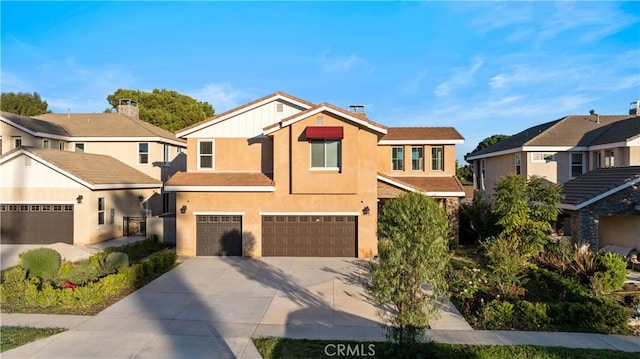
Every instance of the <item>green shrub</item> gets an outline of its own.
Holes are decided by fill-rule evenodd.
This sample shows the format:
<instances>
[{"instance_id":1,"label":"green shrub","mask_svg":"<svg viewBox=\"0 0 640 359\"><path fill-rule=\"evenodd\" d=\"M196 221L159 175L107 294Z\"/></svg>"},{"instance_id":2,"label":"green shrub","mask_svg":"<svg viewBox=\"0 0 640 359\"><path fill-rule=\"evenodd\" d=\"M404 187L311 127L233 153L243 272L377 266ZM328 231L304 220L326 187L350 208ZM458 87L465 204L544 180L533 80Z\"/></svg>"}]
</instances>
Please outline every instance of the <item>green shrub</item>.
<instances>
[{"instance_id":1,"label":"green shrub","mask_svg":"<svg viewBox=\"0 0 640 359\"><path fill-rule=\"evenodd\" d=\"M52 278L57 272L61 264L61 255L56 251L49 248L37 248L24 252L19 255L19 260L22 268L27 269L29 277Z\"/></svg>"},{"instance_id":2,"label":"green shrub","mask_svg":"<svg viewBox=\"0 0 640 359\"><path fill-rule=\"evenodd\" d=\"M519 319L519 329L540 331L548 329L552 321L548 314L548 304L539 302L534 303L524 300L516 302L516 309Z\"/></svg>"},{"instance_id":3,"label":"green shrub","mask_svg":"<svg viewBox=\"0 0 640 359\"><path fill-rule=\"evenodd\" d=\"M493 300L481 309L481 322L484 328L490 330L510 329L518 325L519 319L516 314L513 304L507 301Z\"/></svg>"},{"instance_id":4,"label":"green shrub","mask_svg":"<svg viewBox=\"0 0 640 359\"><path fill-rule=\"evenodd\" d=\"M524 258L519 254L521 253L519 241L515 240L510 240L501 235L497 238L490 238L482 244L486 252L489 262L488 266L491 270L489 276L494 283L497 289L504 295L511 298L516 298L522 294L521 285L524 278Z\"/></svg>"},{"instance_id":5,"label":"green shrub","mask_svg":"<svg viewBox=\"0 0 640 359\"><path fill-rule=\"evenodd\" d=\"M598 265L597 270L590 279L590 286L598 293L608 293L622 287L626 279L627 274L626 269L627 263L621 256L615 253L608 252L606 253L597 255Z\"/></svg>"},{"instance_id":6,"label":"green shrub","mask_svg":"<svg viewBox=\"0 0 640 359\"><path fill-rule=\"evenodd\" d=\"M549 316L555 319L553 321L558 330L564 330L586 332L593 332L611 334L627 334L629 330L628 325L628 320L630 316L630 311L616 302L616 301L606 297L592 297L582 302L557 302L549 303Z\"/></svg>"},{"instance_id":7,"label":"green shrub","mask_svg":"<svg viewBox=\"0 0 640 359\"><path fill-rule=\"evenodd\" d=\"M129 258L126 253L118 252L112 252L107 255L105 262L105 270L110 273L114 272L119 269L129 266Z\"/></svg>"}]
</instances>

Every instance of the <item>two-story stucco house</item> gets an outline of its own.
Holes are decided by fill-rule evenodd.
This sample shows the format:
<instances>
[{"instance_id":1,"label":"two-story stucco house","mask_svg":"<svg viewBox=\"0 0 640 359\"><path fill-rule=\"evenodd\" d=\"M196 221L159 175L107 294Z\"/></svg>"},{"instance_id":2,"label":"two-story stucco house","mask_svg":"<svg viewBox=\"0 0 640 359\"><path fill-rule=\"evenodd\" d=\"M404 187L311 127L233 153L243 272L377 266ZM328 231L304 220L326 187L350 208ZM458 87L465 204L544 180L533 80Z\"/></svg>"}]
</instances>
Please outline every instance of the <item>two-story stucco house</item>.
<instances>
[{"instance_id":1,"label":"two-story stucco house","mask_svg":"<svg viewBox=\"0 0 640 359\"><path fill-rule=\"evenodd\" d=\"M281 92L277 92L178 131L176 136L187 139L187 171L177 173L165 183L165 191L177 191L177 250L180 255L311 256L335 256L368 257L377 254L376 222L379 200L393 197L404 191L418 191L444 198L452 197L451 206L457 206L457 199L463 195L462 188L455 178L453 145L463 139L454 129L455 138L433 139L441 129L428 130L392 129L368 119L363 112L348 111L327 103L317 105ZM380 198L381 189L388 191Z\"/></svg>"},{"instance_id":2,"label":"two-story stucco house","mask_svg":"<svg viewBox=\"0 0 640 359\"><path fill-rule=\"evenodd\" d=\"M640 117L637 112L640 101L633 102L628 115L573 115L532 127L488 147L469 154L466 158L474 167L474 185L476 190L492 196L497 179L504 175L513 174L528 176L541 176L554 183L562 184L565 197L560 206L565 213L561 227L564 235L571 236L574 241L581 243L589 243L595 248L619 242L640 250L640 213L637 208L638 194L637 178L640 174Z\"/></svg>"},{"instance_id":3,"label":"two-story stucco house","mask_svg":"<svg viewBox=\"0 0 640 359\"><path fill-rule=\"evenodd\" d=\"M2 218L2 239L4 243L48 243L61 242L81 244L95 243L123 235L123 217L157 215L175 211L175 199L170 192L162 192L162 182L172 174L186 168L185 141L171 133L138 119L136 106L124 105L118 109L123 113L65 114L47 114L34 117L21 116L5 112L0 113L0 210ZM59 209L68 214L53 213Z\"/></svg>"}]
</instances>

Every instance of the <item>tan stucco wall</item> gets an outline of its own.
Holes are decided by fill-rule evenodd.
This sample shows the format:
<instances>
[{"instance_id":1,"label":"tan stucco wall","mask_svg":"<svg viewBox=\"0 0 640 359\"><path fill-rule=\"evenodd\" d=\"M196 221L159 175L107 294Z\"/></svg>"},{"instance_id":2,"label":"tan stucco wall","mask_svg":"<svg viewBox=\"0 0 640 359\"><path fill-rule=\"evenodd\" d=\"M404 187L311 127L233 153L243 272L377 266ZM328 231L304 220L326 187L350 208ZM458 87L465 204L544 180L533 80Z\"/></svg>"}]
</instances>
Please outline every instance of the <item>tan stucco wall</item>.
<instances>
[{"instance_id":1,"label":"tan stucco wall","mask_svg":"<svg viewBox=\"0 0 640 359\"><path fill-rule=\"evenodd\" d=\"M0 188L0 203L24 203L45 204L49 203L74 205L74 245L87 245L100 242L122 236L123 216L142 216L142 206L137 197L142 194L145 198L152 195L154 189L116 190L92 191L83 186L79 185L75 188ZM106 224L98 227L98 197L105 197L105 216ZM110 213L111 208L115 209L114 223L110 225ZM77 203L76 197L83 195L82 203Z\"/></svg>"},{"instance_id":2,"label":"tan stucco wall","mask_svg":"<svg viewBox=\"0 0 640 359\"><path fill-rule=\"evenodd\" d=\"M30 135L27 133L7 124L3 122L0 122L0 135L2 138L2 144L1 153L3 154L8 152L14 149L14 137L20 137L22 141L22 146L27 146L42 147L42 142L40 139Z\"/></svg>"},{"instance_id":3,"label":"tan stucco wall","mask_svg":"<svg viewBox=\"0 0 640 359\"><path fill-rule=\"evenodd\" d=\"M601 248L607 245L616 245L633 248L640 251L640 215L635 215L633 216L601 216L598 218L599 224L599 247Z\"/></svg>"},{"instance_id":4,"label":"tan stucco wall","mask_svg":"<svg viewBox=\"0 0 640 359\"><path fill-rule=\"evenodd\" d=\"M488 195L493 195L494 193L495 186L499 178L505 175L515 173L515 163L514 154L505 154L507 155L498 156L485 159L485 193ZM478 169L480 169L480 160L477 160L478 164ZM528 174L532 174L530 170ZM478 181L480 178L478 173L478 175Z\"/></svg>"},{"instance_id":5,"label":"tan stucco wall","mask_svg":"<svg viewBox=\"0 0 640 359\"><path fill-rule=\"evenodd\" d=\"M268 137L257 137L252 139L234 138L221 138L215 139L215 171L224 172L255 172L270 173L273 171L272 164L273 152L272 143L272 139Z\"/></svg>"},{"instance_id":6,"label":"tan stucco wall","mask_svg":"<svg viewBox=\"0 0 640 359\"><path fill-rule=\"evenodd\" d=\"M557 153L555 153L556 158L553 160L543 162L533 161L531 152L523 152L522 155L523 164L526 156L526 171L522 171L524 175L529 176L535 175L543 177L552 182L557 182L558 165L559 157ZM555 152L543 152L546 153L553 153Z\"/></svg>"},{"instance_id":7,"label":"tan stucco wall","mask_svg":"<svg viewBox=\"0 0 640 359\"><path fill-rule=\"evenodd\" d=\"M377 167L378 172L392 176L454 176L456 171L455 164L455 145L433 145L433 147L444 147L444 171L431 171L431 145L378 145L376 150L377 154ZM411 152L412 147L423 147L424 163L424 170L420 171L412 171ZM392 170L392 147L403 147L404 159L404 171L396 171Z\"/></svg>"},{"instance_id":8,"label":"tan stucco wall","mask_svg":"<svg viewBox=\"0 0 640 359\"><path fill-rule=\"evenodd\" d=\"M629 165L631 166L635 166L640 165L640 146L632 146L634 147L629 147Z\"/></svg>"},{"instance_id":9,"label":"tan stucco wall","mask_svg":"<svg viewBox=\"0 0 640 359\"><path fill-rule=\"evenodd\" d=\"M183 214L178 212L176 216L177 238L177 250L179 255L196 256L196 212L225 213L243 213L242 229L243 233L243 256L261 256L262 252L261 242L262 220L260 212L316 213L320 215L334 213L348 213L359 214L357 234L359 257L371 257L377 253L376 223L377 213L376 145L378 140L377 134L340 120L323 112L325 126L344 126L344 138L342 142L341 170L337 172L322 172L310 171L310 143L302 136L307 125L315 126L315 115L275 132L272 136L275 192L177 192L176 208L181 208L184 204L188 210ZM189 150L197 146L197 139L189 139ZM254 166L259 163L257 158L246 161L249 166ZM367 205L371 211L369 215L363 215L362 210ZM197 166L189 155L189 169ZM254 156L258 156L260 151L253 151ZM245 146L249 146L245 140Z\"/></svg>"}]
</instances>

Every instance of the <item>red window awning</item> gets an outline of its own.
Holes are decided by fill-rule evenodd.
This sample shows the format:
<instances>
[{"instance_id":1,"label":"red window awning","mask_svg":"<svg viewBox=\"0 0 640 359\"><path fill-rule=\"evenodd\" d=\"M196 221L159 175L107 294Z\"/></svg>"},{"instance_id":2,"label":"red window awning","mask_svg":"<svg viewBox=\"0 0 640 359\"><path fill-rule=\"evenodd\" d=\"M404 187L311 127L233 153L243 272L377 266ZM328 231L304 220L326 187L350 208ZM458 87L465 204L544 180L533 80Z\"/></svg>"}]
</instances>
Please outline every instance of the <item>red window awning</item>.
<instances>
[{"instance_id":1,"label":"red window awning","mask_svg":"<svg viewBox=\"0 0 640 359\"><path fill-rule=\"evenodd\" d=\"M342 139L344 136L343 131L343 127L339 126L307 126L305 133L307 139Z\"/></svg>"}]
</instances>

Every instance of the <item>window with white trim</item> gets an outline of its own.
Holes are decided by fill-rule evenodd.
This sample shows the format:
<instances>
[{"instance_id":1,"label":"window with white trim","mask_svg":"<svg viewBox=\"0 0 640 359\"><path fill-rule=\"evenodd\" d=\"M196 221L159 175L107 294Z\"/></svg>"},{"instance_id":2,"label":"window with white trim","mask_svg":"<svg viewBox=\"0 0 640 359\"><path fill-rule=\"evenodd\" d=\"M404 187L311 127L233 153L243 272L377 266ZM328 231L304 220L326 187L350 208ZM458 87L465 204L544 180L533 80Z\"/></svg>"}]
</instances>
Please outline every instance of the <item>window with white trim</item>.
<instances>
[{"instance_id":1,"label":"window with white trim","mask_svg":"<svg viewBox=\"0 0 640 359\"><path fill-rule=\"evenodd\" d=\"M612 150L605 150L604 153L604 167L614 167L615 165L615 158L614 151Z\"/></svg>"},{"instance_id":2,"label":"window with white trim","mask_svg":"<svg viewBox=\"0 0 640 359\"><path fill-rule=\"evenodd\" d=\"M534 162L545 162L554 161L555 159L555 155L556 154L552 153L534 152L532 153L531 154L531 161Z\"/></svg>"},{"instance_id":3,"label":"window with white trim","mask_svg":"<svg viewBox=\"0 0 640 359\"><path fill-rule=\"evenodd\" d=\"M138 143L138 163L141 164L148 164L149 162L149 143L145 142L142 142Z\"/></svg>"},{"instance_id":4,"label":"window with white trim","mask_svg":"<svg viewBox=\"0 0 640 359\"><path fill-rule=\"evenodd\" d=\"M602 167L602 153L599 151L593 153L593 167L594 169Z\"/></svg>"},{"instance_id":5,"label":"window with white trim","mask_svg":"<svg viewBox=\"0 0 640 359\"><path fill-rule=\"evenodd\" d=\"M424 169L424 148L422 147L413 147L411 148L412 154L412 170L417 171L423 171Z\"/></svg>"},{"instance_id":6,"label":"window with white trim","mask_svg":"<svg viewBox=\"0 0 640 359\"><path fill-rule=\"evenodd\" d=\"M214 143L213 139L208 141L199 141L198 152L198 168L205 169L214 169L214 161L213 157L214 151Z\"/></svg>"},{"instance_id":7,"label":"window with white trim","mask_svg":"<svg viewBox=\"0 0 640 359\"><path fill-rule=\"evenodd\" d=\"M440 146L436 146L438 147L432 147L431 150L431 156L432 158L431 163L431 170L434 171L443 171L444 169L444 147Z\"/></svg>"},{"instance_id":8,"label":"window with white trim","mask_svg":"<svg viewBox=\"0 0 640 359\"><path fill-rule=\"evenodd\" d=\"M481 190L485 190L485 185L486 171L485 173L486 167L486 163L484 159L483 159L481 160L480 161L480 188Z\"/></svg>"},{"instance_id":9,"label":"window with white trim","mask_svg":"<svg viewBox=\"0 0 640 359\"><path fill-rule=\"evenodd\" d=\"M392 170L397 171L403 171L404 169L404 148L402 147L393 147L391 148L392 154Z\"/></svg>"},{"instance_id":10,"label":"window with white trim","mask_svg":"<svg viewBox=\"0 0 640 359\"><path fill-rule=\"evenodd\" d=\"M103 197L99 197L98 200L98 225L104 225L105 223L105 198Z\"/></svg>"},{"instance_id":11,"label":"window with white trim","mask_svg":"<svg viewBox=\"0 0 640 359\"><path fill-rule=\"evenodd\" d=\"M570 177L573 178L580 176L583 174L583 168L584 162L583 157L584 157L582 153L570 153L571 168L570 171Z\"/></svg>"},{"instance_id":12,"label":"window with white trim","mask_svg":"<svg viewBox=\"0 0 640 359\"><path fill-rule=\"evenodd\" d=\"M74 151L83 153L85 150L85 144L83 143L75 143L74 147Z\"/></svg>"},{"instance_id":13,"label":"window with white trim","mask_svg":"<svg viewBox=\"0 0 640 359\"><path fill-rule=\"evenodd\" d=\"M521 155L522 154L519 153L515 154L515 173L516 175L520 175L521 173Z\"/></svg>"},{"instance_id":14,"label":"window with white trim","mask_svg":"<svg viewBox=\"0 0 640 359\"><path fill-rule=\"evenodd\" d=\"M50 141L47 139L43 139L43 143L42 148L46 148L46 149L50 148Z\"/></svg>"},{"instance_id":15,"label":"window with white trim","mask_svg":"<svg viewBox=\"0 0 640 359\"><path fill-rule=\"evenodd\" d=\"M315 140L309 140L310 144L310 156L311 168L338 169L340 168L340 147L341 141L336 139L327 139Z\"/></svg>"},{"instance_id":16,"label":"window with white trim","mask_svg":"<svg viewBox=\"0 0 640 359\"><path fill-rule=\"evenodd\" d=\"M12 148L17 148L22 146L22 138L20 137L13 137L13 141L14 147Z\"/></svg>"},{"instance_id":17,"label":"window with white trim","mask_svg":"<svg viewBox=\"0 0 640 359\"><path fill-rule=\"evenodd\" d=\"M62 151L66 150L66 142L60 141L59 144L59 150L64 150Z\"/></svg>"}]
</instances>

